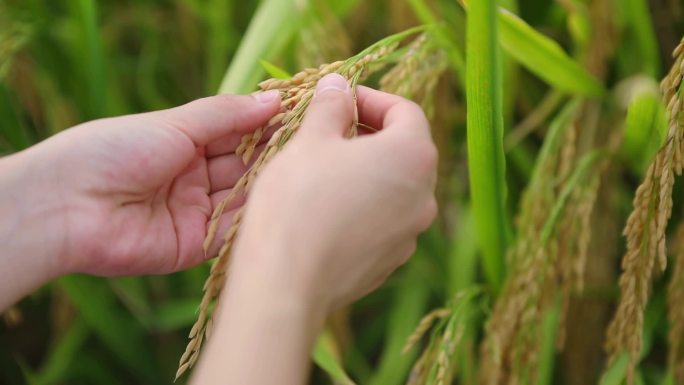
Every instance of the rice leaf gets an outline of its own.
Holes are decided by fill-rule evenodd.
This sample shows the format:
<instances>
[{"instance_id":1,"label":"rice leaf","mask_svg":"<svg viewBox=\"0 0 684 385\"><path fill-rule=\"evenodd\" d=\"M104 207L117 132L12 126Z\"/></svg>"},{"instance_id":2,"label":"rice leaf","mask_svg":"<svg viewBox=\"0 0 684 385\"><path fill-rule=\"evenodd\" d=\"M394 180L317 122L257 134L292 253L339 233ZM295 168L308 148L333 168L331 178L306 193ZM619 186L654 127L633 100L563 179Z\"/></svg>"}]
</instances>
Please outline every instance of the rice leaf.
<instances>
[{"instance_id":1,"label":"rice leaf","mask_svg":"<svg viewBox=\"0 0 684 385\"><path fill-rule=\"evenodd\" d=\"M34 383L47 385L63 382L66 378L67 372L69 368L80 355L82 351L83 345L89 333L89 329L82 319L76 319L65 333L50 350L45 361L42 365L39 371L34 374Z\"/></svg>"},{"instance_id":2,"label":"rice leaf","mask_svg":"<svg viewBox=\"0 0 684 385\"><path fill-rule=\"evenodd\" d=\"M412 263L408 266L410 270L406 272L405 281L398 285L393 298L386 331L384 348L376 371L366 385L398 385L403 383L417 352L413 351L402 355L402 348L427 309L427 302L429 298L430 289L428 285L422 285L417 275L421 266L416 263L426 257L425 250L419 249Z\"/></svg>"},{"instance_id":3,"label":"rice leaf","mask_svg":"<svg viewBox=\"0 0 684 385\"><path fill-rule=\"evenodd\" d=\"M469 208L464 206L459 209L461 214L459 223L455 230L452 245L450 249L447 264L447 296L472 286L475 282L476 278L477 259L476 246L474 239L473 217L472 212Z\"/></svg>"},{"instance_id":4,"label":"rice leaf","mask_svg":"<svg viewBox=\"0 0 684 385\"><path fill-rule=\"evenodd\" d=\"M0 143L6 144L8 151L18 151L28 147L33 143L34 137L17 113L16 102L6 87L4 83L0 83Z\"/></svg>"},{"instance_id":5,"label":"rice leaf","mask_svg":"<svg viewBox=\"0 0 684 385\"><path fill-rule=\"evenodd\" d=\"M558 297L554 305L549 308L544 314L541 333L542 333L541 346L539 357L539 366L537 378L537 385L549 385L553 384L553 374L556 349L556 342L560 316L560 297Z\"/></svg>"},{"instance_id":6,"label":"rice leaf","mask_svg":"<svg viewBox=\"0 0 684 385\"><path fill-rule=\"evenodd\" d=\"M196 299L179 299L161 303L155 309L152 323L157 330L166 331L171 331L180 328L190 327L196 319L197 315L197 309L200 301Z\"/></svg>"},{"instance_id":7,"label":"rice leaf","mask_svg":"<svg viewBox=\"0 0 684 385\"><path fill-rule=\"evenodd\" d=\"M667 121L665 113L665 107L662 102L660 96L654 93L647 92L637 96L633 100L628 109L625 125L625 133L623 144L622 153L626 161L628 161L642 176L648 166L667 136Z\"/></svg>"},{"instance_id":8,"label":"rice leaf","mask_svg":"<svg viewBox=\"0 0 684 385\"><path fill-rule=\"evenodd\" d=\"M147 383L155 383L159 380L152 357L150 346L144 339L143 330L128 313L122 312L116 303L116 299L107 284L101 279L79 275L71 275L58 280L59 285L64 289L84 321L113 353L116 358L135 376Z\"/></svg>"},{"instance_id":9,"label":"rice leaf","mask_svg":"<svg viewBox=\"0 0 684 385\"><path fill-rule=\"evenodd\" d=\"M599 150L592 150L580 158L577 166L567 181L550 212L542 230L540 236L541 243L545 244L549 241L555 230L557 222L561 215L569 198L581 183L585 183L587 177L590 173L598 160L606 154Z\"/></svg>"},{"instance_id":10,"label":"rice leaf","mask_svg":"<svg viewBox=\"0 0 684 385\"><path fill-rule=\"evenodd\" d=\"M300 2L293 0L264 0L260 4L252 19L236 53L220 86L219 93L247 93L252 91L263 75L264 71L262 67L254 64L262 60L271 60L282 51L303 23L299 22L298 16L303 14L309 2Z\"/></svg>"},{"instance_id":11,"label":"rice leaf","mask_svg":"<svg viewBox=\"0 0 684 385\"><path fill-rule=\"evenodd\" d=\"M621 385L626 377L626 372L629 359L627 353L622 353L608 368L603 374L599 382L599 385Z\"/></svg>"},{"instance_id":12,"label":"rice leaf","mask_svg":"<svg viewBox=\"0 0 684 385\"><path fill-rule=\"evenodd\" d=\"M337 356L334 337L330 331L326 329L322 332L317 341L313 354L313 359L316 364L327 373L336 384L349 385L355 385L355 384L343 369L342 365Z\"/></svg>"},{"instance_id":13,"label":"rice leaf","mask_svg":"<svg viewBox=\"0 0 684 385\"><path fill-rule=\"evenodd\" d=\"M508 228L506 206L505 162L503 146L502 89L498 43L498 26L496 22L495 4L494 0L471 1L467 17L466 94L467 94L467 142L470 189L478 248L482 251L484 270L489 286L497 292L501 287L504 275L504 256L506 251Z\"/></svg>"},{"instance_id":14,"label":"rice leaf","mask_svg":"<svg viewBox=\"0 0 684 385\"><path fill-rule=\"evenodd\" d=\"M646 0L625 0L618 9L623 11L627 29L630 32L636 47L629 45L628 47L630 60L636 60L642 64L643 71L655 78L659 78L661 70L660 55L657 38L655 32L649 8L649 2ZM635 55L631 49L637 48L639 54Z\"/></svg>"},{"instance_id":15,"label":"rice leaf","mask_svg":"<svg viewBox=\"0 0 684 385\"><path fill-rule=\"evenodd\" d=\"M278 79L288 79L292 77L288 72L272 63L262 59L259 61L264 70L267 72L270 77Z\"/></svg>"},{"instance_id":16,"label":"rice leaf","mask_svg":"<svg viewBox=\"0 0 684 385\"><path fill-rule=\"evenodd\" d=\"M98 22L97 18L98 10L98 3L93 0L79 0L70 2L77 24L79 40L82 45L78 54L78 60L84 64L85 85L87 98L85 102L87 109L87 118L91 119L101 117L105 115L108 93L102 91L107 89L106 84L106 80L104 50L98 27Z\"/></svg>"},{"instance_id":17,"label":"rice leaf","mask_svg":"<svg viewBox=\"0 0 684 385\"><path fill-rule=\"evenodd\" d=\"M500 30L501 44L507 53L530 71L557 89L574 94L586 96L601 96L604 92L603 86L590 74L564 52L562 48L554 41L538 32L517 16L504 9L500 9L498 15Z\"/></svg>"}]
</instances>

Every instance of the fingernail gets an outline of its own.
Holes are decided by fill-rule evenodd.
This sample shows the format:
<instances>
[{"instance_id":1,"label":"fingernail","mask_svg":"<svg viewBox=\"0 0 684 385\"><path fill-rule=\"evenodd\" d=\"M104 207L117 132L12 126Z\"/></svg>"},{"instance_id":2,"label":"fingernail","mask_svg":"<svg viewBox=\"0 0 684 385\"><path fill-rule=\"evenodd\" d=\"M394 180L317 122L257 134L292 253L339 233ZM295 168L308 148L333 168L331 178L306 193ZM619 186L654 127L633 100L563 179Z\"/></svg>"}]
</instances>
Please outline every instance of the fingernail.
<instances>
[{"instance_id":1,"label":"fingernail","mask_svg":"<svg viewBox=\"0 0 684 385\"><path fill-rule=\"evenodd\" d=\"M332 73L327 75L326 75L318 81L315 93L317 95L329 91L345 92L346 93L349 89L349 85L346 79L340 75L336 73Z\"/></svg>"},{"instance_id":2,"label":"fingernail","mask_svg":"<svg viewBox=\"0 0 684 385\"><path fill-rule=\"evenodd\" d=\"M258 92L251 95L259 102L263 104L267 104L272 102L277 98L279 97L279 91L277 90L270 90L263 92Z\"/></svg>"}]
</instances>

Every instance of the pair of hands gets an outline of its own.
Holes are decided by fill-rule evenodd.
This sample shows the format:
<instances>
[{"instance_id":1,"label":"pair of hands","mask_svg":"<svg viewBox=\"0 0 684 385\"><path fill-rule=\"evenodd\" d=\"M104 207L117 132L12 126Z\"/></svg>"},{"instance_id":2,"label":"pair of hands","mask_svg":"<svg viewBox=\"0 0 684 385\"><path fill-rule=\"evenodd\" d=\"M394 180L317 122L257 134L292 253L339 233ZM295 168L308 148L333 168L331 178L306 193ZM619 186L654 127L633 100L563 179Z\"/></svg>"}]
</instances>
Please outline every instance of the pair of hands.
<instances>
[{"instance_id":1,"label":"pair of hands","mask_svg":"<svg viewBox=\"0 0 684 385\"><path fill-rule=\"evenodd\" d=\"M242 135L262 126L279 109L278 93L269 92L248 96L211 96L168 110L93 121L68 130L29 149L0 161L0 183L12 189L0 194L0 207L4 199L18 211L11 224L0 225L0 237L9 244L10 259L41 258L33 271L43 271L43 280L74 272L102 275L162 274L184 269L205 261L201 246L213 208L225 197L246 168L234 153ZM353 99L347 81L335 74L322 79L298 134L264 169L251 192L234 252L232 274L279 281L279 288L312 301L326 311L358 298L376 287L414 252L417 235L428 227L437 212L433 192L437 156L423 111L405 99L363 87L357 89L359 120L380 131L348 140L344 135L352 123ZM242 202L237 202L222 215L219 233L230 224L234 212Z\"/></svg>"}]
</instances>

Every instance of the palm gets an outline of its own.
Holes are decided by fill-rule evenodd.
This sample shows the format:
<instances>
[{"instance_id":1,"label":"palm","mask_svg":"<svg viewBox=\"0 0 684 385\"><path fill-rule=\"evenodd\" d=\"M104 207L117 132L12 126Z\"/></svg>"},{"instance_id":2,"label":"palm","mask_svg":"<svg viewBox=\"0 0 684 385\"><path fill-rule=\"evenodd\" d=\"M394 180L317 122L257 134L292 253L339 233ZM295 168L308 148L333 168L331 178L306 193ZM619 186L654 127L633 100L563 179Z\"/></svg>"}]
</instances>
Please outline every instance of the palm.
<instances>
[{"instance_id":1,"label":"palm","mask_svg":"<svg viewBox=\"0 0 684 385\"><path fill-rule=\"evenodd\" d=\"M228 134L203 146L196 145L186 134L169 122L152 116L130 120L131 125L120 126L126 119L114 119L115 125L100 127L97 131L82 129L73 133L84 152L77 157L88 160L95 180L88 181L90 205L84 216L74 216L73 221L77 227L87 223L96 230L92 240L90 254L97 254L97 263L88 265L88 273L112 275L127 274L162 273L189 267L206 260L201 246L206 233L206 225L216 203L226 196L238 178L246 169L234 152L241 135L237 133ZM237 207L233 205L222 218L225 226Z\"/></svg>"}]
</instances>

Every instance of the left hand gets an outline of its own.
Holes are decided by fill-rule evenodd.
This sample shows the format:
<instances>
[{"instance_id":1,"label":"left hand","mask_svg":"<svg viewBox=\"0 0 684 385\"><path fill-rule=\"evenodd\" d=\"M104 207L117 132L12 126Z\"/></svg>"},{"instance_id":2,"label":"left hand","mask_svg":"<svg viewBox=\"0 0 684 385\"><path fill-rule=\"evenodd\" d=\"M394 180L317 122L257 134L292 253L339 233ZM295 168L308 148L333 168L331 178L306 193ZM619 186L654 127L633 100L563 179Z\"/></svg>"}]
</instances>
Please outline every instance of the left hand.
<instances>
[{"instance_id":1,"label":"left hand","mask_svg":"<svg viewBox=\"0 0 684 385\"><path fill-rule=\"evenodd\" d=\"M101 275L162 274L187 268L205 261L202 243L206 233L206 226L215 205L226 195L247 167L234 153L242 135L264 125L280 108L277 91L250 96L233 96L223 95L205 98L169 110L105 119L86 123L63 132L26 151L15 155L16 165L23 165L22 173L33 181L49 216L61 217L58 222L44 221L58 227L44 230L60 236L51 237L54 244L46 249L53 254L62 273L80 272ZM224 214L224 228L241 202L237 200Z\"/></svg>"}]
</instances>

